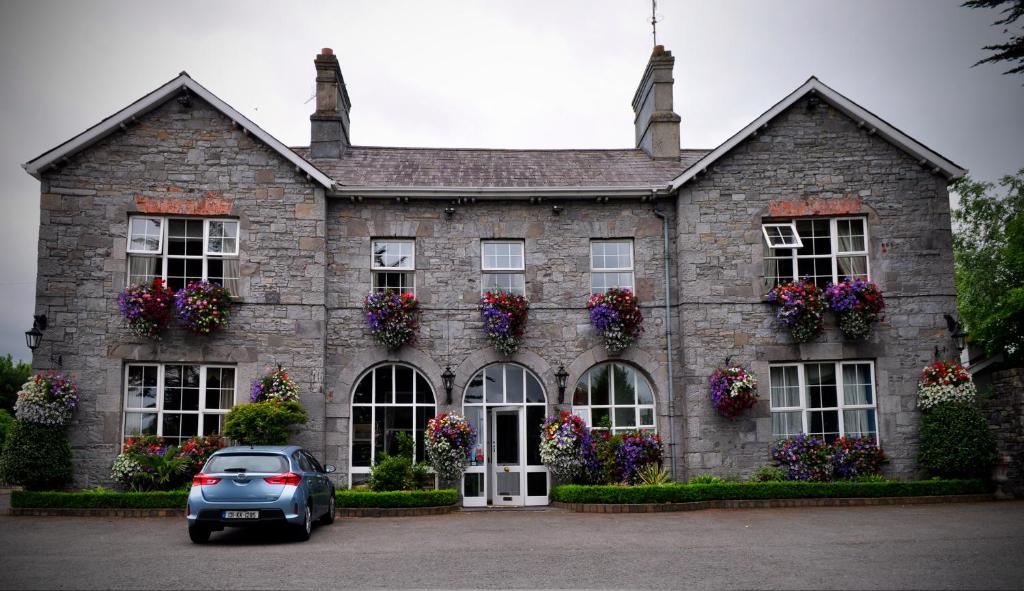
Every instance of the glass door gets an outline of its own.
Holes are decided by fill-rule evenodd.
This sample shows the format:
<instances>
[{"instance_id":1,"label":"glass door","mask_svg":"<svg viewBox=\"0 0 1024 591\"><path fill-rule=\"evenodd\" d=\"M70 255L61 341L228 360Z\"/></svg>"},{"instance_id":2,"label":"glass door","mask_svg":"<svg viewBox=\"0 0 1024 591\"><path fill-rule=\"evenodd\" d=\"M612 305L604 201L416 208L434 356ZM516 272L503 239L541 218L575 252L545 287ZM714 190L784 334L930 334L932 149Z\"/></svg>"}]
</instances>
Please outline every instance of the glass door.
<instances>
[{"instance_id":1,"label":"glass door","mask_svg":"<svg viewBox=\"0 0 1024 591\"><path fill-rule=\"evenodd\" d=\"M491 411L491 449L493 456L492 471L493 493L492 502L494 506L523 506L523 493L522 489L523 473L521 427L521 408L498 407Z\"/></svg>"}]
</instances>

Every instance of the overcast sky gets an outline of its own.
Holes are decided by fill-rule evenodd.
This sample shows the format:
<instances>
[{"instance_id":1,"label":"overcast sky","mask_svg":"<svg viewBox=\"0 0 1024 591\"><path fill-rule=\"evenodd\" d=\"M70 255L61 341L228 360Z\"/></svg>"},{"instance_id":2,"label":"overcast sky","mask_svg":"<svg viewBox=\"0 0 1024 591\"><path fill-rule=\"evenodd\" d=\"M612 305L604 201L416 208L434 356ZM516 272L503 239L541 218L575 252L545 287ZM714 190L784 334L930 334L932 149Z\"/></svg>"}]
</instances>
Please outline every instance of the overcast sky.
<instances>
[{"instance_id":1,"label":"overcast sky","mask_svg":"<svg viewBox=\"0 0 1024 591\"><path fill-rule=\"evenodd\" d=\"M39 211L38 183L19 167L184 71L288 145L307 145L314 87L313 57L321 47L332 47L339 58L352 101L352 140L358 145L519 148L616 148L633 146L631 98L651 50L650 0L471 2L408 1L318 2L196 1L55 2L1 0L0 5L0 279L0 353L28 359L23 333L32 325ZM1024 165L1024 76L1002 76L1003 66L969 66L986 54L979 47L1003 39L993 11L960 9L958 0L660 1L657 39L675 54L675 105L682 118L682 147L712 149L813 75L982 179L993 180Z\"/></svg>"}]
</instances>

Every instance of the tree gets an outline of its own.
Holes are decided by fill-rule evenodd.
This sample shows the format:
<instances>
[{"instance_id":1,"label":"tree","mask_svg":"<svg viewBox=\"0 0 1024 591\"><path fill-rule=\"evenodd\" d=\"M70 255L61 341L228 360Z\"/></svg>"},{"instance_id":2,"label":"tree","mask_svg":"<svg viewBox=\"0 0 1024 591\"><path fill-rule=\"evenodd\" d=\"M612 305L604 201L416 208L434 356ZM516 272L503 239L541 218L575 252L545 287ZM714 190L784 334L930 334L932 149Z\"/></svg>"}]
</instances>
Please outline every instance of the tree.
<instances>
[{"instance_id":1,"label":"tree","mask_svg":"<svg viewBox=\"0 0 1024 591\"><path fill-rule=\"evenodd\" d=\"M28 379L31 374L31 368L29 364L22 362L14 363L11 355L9 354L4 357L0 357L0 409L13 412L13 408L16 400L17 394L21 387Z\"/></svg>"},{"instance_id":2,"label":"tree","mask_svg":"<svg viewBox=\"0 0 1024 591\"><path fill-rule=\"evenodd\" d=\"M960 315L973 342L980 344L988 355L1002 353L1010 360L1024 360L1024 167L1015 176L1005 175L998 184L1006 190L1006 196L995 195L993 184L964 177L952 187L961 196L961 207L952 213L957 226L954 235L955 271Z\"/></svg>"},{"instance_id":3,"label":"tree","mask_svg":"<svg viewBox=\"0 0 1024 591\"><path fill-rule=\"evenodd\" d=\"M986 46L982 48L994 53L974 64L993 63L1006 61L1017 64L1003 74L1024 74L1024 35L1019 33L1010 35L1009 42ZM968 0L961 5L970 8L986 8L993 9L1009 3L1009 6L999 11L1005 16L994 22L992 26L1004 25L1003 34L1009 33L1009 26L1024 15L1024 0Z\"/></svg>"}]
</instances>

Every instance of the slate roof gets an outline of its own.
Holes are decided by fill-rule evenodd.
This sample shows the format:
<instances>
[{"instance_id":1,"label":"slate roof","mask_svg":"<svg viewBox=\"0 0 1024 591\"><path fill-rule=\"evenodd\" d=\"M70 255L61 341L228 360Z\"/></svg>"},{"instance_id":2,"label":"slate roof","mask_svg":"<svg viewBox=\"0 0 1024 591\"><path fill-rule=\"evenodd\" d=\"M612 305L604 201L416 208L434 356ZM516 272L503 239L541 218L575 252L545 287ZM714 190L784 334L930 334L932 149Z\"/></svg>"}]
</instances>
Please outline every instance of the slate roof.
<instances>
[{"instance_id":1,"label":"slate roof","mask_svg":"<svg viewBox=\"0 0 1024 591\"><path fill-rule=\"evenodd\" d=\"M308 147L291 148L342 186L407 187L627 187L667 185L710 150L681 150L679 161L652 160L640 149L518 150L373 147L352 146L338 159L309 159Z\"/></svg>"}]
</instances>

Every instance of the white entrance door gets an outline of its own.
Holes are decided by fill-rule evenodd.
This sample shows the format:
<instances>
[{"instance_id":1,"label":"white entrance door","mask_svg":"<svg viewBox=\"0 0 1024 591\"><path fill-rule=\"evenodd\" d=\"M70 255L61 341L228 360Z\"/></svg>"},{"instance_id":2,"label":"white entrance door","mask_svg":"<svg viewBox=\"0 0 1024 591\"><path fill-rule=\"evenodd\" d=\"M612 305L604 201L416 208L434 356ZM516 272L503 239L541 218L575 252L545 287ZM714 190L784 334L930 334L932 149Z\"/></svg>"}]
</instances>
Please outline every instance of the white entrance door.
<instances>
[{"instance_id":1,"label":"white entrance door","mask_svg":"<svg viewBox=\"0 0 1024 591\"><path fill-rule=\"evenodd\" d=\"M524 502L523 495L524 466L523 457L524 445L521 437L522 415L522 407L497 407L490 411L491 438L493 495L492 500L493 506L522 506Z\"/></svg>"}]
</instances>

